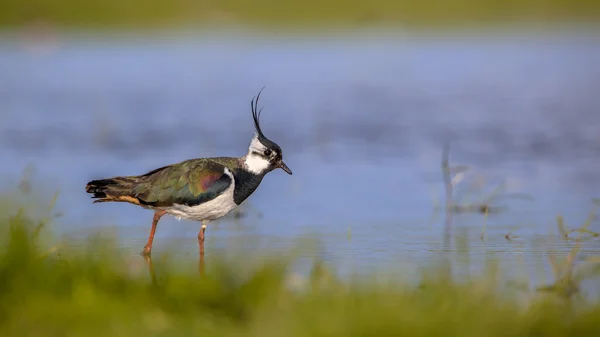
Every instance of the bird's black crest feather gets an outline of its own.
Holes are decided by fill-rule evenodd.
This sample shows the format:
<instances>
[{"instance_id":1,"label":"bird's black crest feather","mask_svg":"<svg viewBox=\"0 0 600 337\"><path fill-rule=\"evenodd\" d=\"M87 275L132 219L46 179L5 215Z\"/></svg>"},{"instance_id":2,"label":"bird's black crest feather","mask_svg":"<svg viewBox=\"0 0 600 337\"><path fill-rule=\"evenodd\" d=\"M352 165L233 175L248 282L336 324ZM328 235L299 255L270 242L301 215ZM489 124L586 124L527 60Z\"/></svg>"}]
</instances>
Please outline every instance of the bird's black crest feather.
<instances>
[{"instance_id":1,"label":"bird's black crest feather","mask_svg":"<svg viewBox=\"0 0 600 337\"><path fill-rule=\"evenodd\" d=\"M258 95L251 100L251 109L256 131L258 136L259 141L265 146L270 149L281 153L281 148L277 144L265 137L261 129L259 121L262 108L258 109L258 101L262 92L265 87L264 87L259 91Z\"/></svg>"},{"instance_id":2,"label":"bird's black crest feather","mask_svg":"<svg viewBox=\"0 0 600 337\"><path fill-rule=\"evenodd\" d=\"M256 131L259 136L260 137L264 137L264 135L261 130L259 120L262 109L262 108L258 109L258 101L262 92L265 87L263 86L256 97L254 97L251 101L251 109L254 122Z\"/></svg>"}]
</instances>

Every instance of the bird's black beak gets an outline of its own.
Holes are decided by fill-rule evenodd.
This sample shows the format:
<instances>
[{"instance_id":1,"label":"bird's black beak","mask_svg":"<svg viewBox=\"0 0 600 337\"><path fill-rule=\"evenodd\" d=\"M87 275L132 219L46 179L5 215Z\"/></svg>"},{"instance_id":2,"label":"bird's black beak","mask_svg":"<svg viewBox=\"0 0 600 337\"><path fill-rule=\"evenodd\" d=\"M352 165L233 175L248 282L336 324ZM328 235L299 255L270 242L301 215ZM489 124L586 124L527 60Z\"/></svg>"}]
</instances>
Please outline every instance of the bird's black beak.
<instances>
[{"instance_id":1,"label":"bird's black beak","mask_svg":"<svg viewBox=\"0 0 600 337\"><path fill-rule=\"evenodd\" d=\"M292 175L292 172L283 161L279 161L278 166L276 166L280 168L290 175Z\"/></svg>"}]
</instances>

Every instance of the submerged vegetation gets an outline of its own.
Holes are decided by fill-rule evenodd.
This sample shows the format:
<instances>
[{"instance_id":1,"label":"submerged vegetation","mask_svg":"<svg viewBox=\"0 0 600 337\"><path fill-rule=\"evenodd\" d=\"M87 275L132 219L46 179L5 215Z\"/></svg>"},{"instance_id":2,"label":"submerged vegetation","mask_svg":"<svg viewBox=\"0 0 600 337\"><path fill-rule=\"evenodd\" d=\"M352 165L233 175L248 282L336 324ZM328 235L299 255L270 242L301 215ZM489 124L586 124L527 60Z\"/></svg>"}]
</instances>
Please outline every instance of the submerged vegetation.
<instances>
[{"instance_id":1,"label":"submerged vegetation","mask_svg":"<svg viewBox=\"0 0 600 337\"><path fill-rule=\"evenodd\" d=\"M45 207L38 216L24 208L10 214L7 209L0 219L0 328L1 336L187 336L191 335L248 336L351 336L382 335L433 336L590 336L600 334L600 303L578 299L575 295L577 288L570 275L575 252L567 257L567 264L557 263L557 284L541 288L516 291L501 286L497 271L492 265L475 277L460 281L450 276L444 268L425 269L419 285L396 282L381 282L374 276L365 275L341 281L332 270L317 262L303 282L290 282L292 260L281 259L263 263L249 273L242 273L232 265L211 257L207 268L197 272L185 272L173 267L190 262L158 259L161 263L121 253L113 241L91 236L83 250L64 249L46 239L54 220L52 209L56 196L49 209ZM597 269L600 261L591 261L589 265Z\"/></svg>"},{"instance_id":2,"label":"submerged vegetation","mask_svg":"<svg viewBox=\"0 0 600 337\"><path fill-rule=\"evenodd\" d=\"M592 22L600 16L600 5L597 1L583 0L450 0L446 1L430 0L413 1L407 0L342 1L338 0L310 1L284 1L270 0L242 1L238 0L200 1L177 0L171 1L150 1L130 0L125 2L117 0L93 1L84 2L69 0L49 1L15 0L0 0L0 25L7 26L21 25L38 20L61 26L107 26L122 25L127 26L178 25L184 24L189 25L213 23L241 25L246 24L265 26L273 25L320 26L334 26L338 25L353 26L365 24L395 24L403 26L423 26L460 25L473 23L486 24L493 22L551 22L587 20Z\"/></svg>"}]
</instances>

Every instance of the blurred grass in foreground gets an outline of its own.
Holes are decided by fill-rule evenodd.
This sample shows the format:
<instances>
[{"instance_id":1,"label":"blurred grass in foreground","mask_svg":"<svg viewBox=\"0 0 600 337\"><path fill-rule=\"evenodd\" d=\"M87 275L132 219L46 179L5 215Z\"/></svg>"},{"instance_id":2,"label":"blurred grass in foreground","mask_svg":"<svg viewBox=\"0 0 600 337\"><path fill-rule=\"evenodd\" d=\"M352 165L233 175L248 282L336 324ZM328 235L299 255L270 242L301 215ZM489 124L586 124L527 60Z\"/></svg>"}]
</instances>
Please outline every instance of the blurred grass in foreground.
<instances>
[{"instance_id":1,"label":"blurred grass in foreground","mask_svg":"<svg viewBox=\"0 0 600 337\"><path fill-rule=\"evenodd\" d=\"M444 336L592 336L600 334L600 305L543 293L532 296L525 291L514 294L498 291L498 276L491 267L487 273L465 282L451 281L445 272L430 270L424 273L423 283L417 287L399 283L382 283L368 277L342 282L318 264L302 287L290 287L288 276L289 261L269 262L243 276L230 265L211 260L210 267L204 275L177 272L173 266L176 262L154 266L156 277L150 277L147 269L135 267L127 257L120 254L114 242L91 237L85 251L72 252L49 246L46 239L48 218L37 220L22 209L14 215L1 217L0 224L0 336L188 336L192 335L223 336L365 336L369 335Z\"/></svg>"},{"instance_id":2,"label":"blurred grass in foreground","mask_svg":"<svg viewBox=\"0 0 600 337\"><path fill-rule=\"evenodd\" d=\"M592 0L422 0L373 0L369 1L349 0L295 1L261 0L250 1L236 0L206 0L202 1L182 0L165 1L151 0L122 0L86 1L63 0L51 1L27 0L0 0L0 25L6 26L21 25L40 20L57 26L78 26L91 27L116 26L190 25L214 23L223 24L247 24L263 26L352 26L364 24L389 24L435 26L443 25L484 24L495 22L550 22L592 20L600 17L600 2Z\"/></svg>"}]
</instances>

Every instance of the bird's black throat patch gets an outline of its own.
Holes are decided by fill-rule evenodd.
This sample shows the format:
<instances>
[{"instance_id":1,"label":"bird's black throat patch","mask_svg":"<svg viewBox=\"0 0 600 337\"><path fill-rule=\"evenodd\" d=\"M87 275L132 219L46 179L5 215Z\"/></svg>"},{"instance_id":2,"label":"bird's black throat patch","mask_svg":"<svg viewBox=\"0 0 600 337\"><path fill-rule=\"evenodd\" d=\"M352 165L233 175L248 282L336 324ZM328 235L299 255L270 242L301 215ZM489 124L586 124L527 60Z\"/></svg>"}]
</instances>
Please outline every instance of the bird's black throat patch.
<instances>
[{"instance_id":1,"label":"bird's black throat patch","mask_svg":"<svg viewBox=\"0 0 600 337\"><path fill-rule=\"evenodd\" d=\"M244 169L236 169L233 173L235 180L234 197L234 201L238 206L249 197L258 187L263 179L265 174L255 174Z\"/></svg>"}]
</instances>

